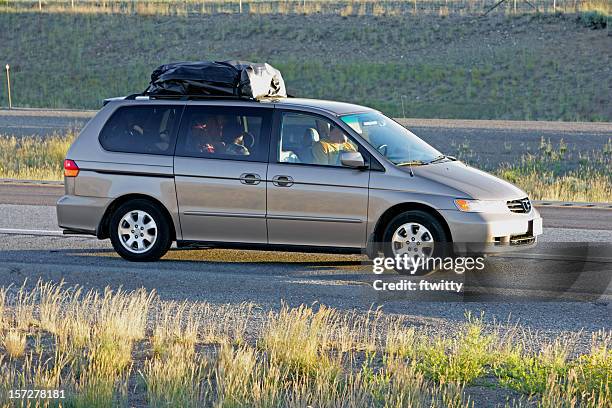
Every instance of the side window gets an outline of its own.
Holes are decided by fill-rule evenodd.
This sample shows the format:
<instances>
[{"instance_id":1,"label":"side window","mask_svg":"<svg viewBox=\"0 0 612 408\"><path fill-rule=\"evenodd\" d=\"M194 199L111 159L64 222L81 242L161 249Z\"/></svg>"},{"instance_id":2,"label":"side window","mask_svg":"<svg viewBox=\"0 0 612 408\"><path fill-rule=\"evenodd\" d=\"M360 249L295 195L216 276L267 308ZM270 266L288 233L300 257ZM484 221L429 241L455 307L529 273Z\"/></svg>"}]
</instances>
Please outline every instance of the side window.
<instances>
[{"instance_id":1,"label":"side window","mask_svg":"<svg viewBox=\"0 0 612 408\"><path fill-rule=\"evenodd\" d=\"M282 116L279 150L277 158L279 162L311 164L333 166L340 166L340 153L344 151L354 152L358 151L358 146L340 127L328 120L318 116L306 114L284 112Z\"/></svg>"},{"instance_id":2,"label":"side window","mask_svg":"<svg viewBox=\"0 0 612 408\"><path fill-rule=\"evenodd\" d=\"M169 106L152 105L148 106L128 106L120 108L112 114L100 133L99 140L105 150L117 152L168 155L172 155L174 148L175 128L178 124L182 107L177 105Z\"/></svg>"},{"instance_id":3,"label":"side window","mask_svg":"<svg viewBox=\"0 0 612 408\"><path fill-rule=\"evenodd\" d=\"M182 118L176 155L181 156L211 158L267 162L271 118L270 109L237 107L222 108L210 106L192 106L187 108Z\"/></svg>"}]
</instances>

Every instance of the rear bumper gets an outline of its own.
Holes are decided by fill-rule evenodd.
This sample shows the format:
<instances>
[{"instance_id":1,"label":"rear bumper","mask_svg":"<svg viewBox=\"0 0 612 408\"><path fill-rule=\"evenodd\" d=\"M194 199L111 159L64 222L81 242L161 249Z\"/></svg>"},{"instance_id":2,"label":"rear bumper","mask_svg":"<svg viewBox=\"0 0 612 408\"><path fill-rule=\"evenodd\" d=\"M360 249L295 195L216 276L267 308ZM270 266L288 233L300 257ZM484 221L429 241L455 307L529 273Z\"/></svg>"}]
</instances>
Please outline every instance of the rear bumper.
<instances>
[{"instance_id":1,"label":"rear bumper","mask_svg":"<svg viewBox=\"0 0 612 408\"><path fill-rule=\"evenodd\" d=\"M95 235L106 210L112 200L108 198L88 197L69 195L65 195L58 200L56 208L59 227L65 230L78 231Z\"/></svg>"},{"instance_id":2,"label":"rear bumper","mask_svg":"<svg viewBox=\"0 0 612 408\"><path fill-rule=\"evenodd\" d=\"M439 211L448 223L454 245L459 252L468 251L487 253L493 253L520 250L532 247L537 244L537 237L542 234L542 219L536 209L532 208L530 212L525 214L510 213L506 214L467 213L454 210L445 210Z\"/></svg>"}]
</instances>

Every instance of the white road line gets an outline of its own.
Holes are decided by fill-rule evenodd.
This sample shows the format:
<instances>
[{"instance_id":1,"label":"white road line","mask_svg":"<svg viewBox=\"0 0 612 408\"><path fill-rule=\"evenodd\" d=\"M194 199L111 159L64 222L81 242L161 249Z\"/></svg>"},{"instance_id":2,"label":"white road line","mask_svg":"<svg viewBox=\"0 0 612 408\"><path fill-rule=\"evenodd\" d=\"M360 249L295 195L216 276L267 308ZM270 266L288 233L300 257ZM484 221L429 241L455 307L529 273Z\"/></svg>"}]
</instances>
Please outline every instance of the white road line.
<instances>
[{"instance_id":1,"label":"white road line","mask_svg":"<svg viewBox=\"0 0 612 408\"><path fill-rule=\"evenodd\" d=\"M45 230L23 229L0 228L0 234L19 235L26 235L49 236L65 236L61 230Z\"/></svg>"},{"instance_id":2,"label":"white road line","mask_svg":"<svg viewBox=\"0 0 612 408\"><path fill-rule=\"evenodd\" d=\"M489 256L499 258L513 258L524 259L547 260L572 261L597 262L598 263L612 263L612 258L608 257L603 257L589 256L581 257L571 256L552 254L530 253L526 253L516 252L517 253L497 254L493 254Z\"/></svg>"}]
</instances>

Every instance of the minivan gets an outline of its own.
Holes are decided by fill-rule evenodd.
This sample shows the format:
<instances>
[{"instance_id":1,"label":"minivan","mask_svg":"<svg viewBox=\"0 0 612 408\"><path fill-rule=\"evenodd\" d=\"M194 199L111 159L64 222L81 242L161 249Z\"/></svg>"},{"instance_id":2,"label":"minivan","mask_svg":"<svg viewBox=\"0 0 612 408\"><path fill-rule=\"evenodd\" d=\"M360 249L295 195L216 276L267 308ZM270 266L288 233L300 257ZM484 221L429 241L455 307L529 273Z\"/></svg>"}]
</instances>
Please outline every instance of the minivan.
<instances>
[{"instance_id":1,"label":"minivan","mask_svg":"<svg viewBox=\"0 0 612 408\"><path fill-rule=\"evenodd\" d=\"M525 192L511 184L441 153L393 120L370 108L342 102L295 98L252 100L228 97L166 97L132 96L111 99L86 125L67 153L65 164L65 195L56 203L59 226L68 234L90 234L102 239L110 238L116 253L130 261L155 261L164 255L175 241L178 248L212 247L331 252L365 253L371 257L404 255L432 256L437 247L451 242L460 251L486 251L509 250L533 246L542 231L542 219Z\"/></svg>"}]
</instances>

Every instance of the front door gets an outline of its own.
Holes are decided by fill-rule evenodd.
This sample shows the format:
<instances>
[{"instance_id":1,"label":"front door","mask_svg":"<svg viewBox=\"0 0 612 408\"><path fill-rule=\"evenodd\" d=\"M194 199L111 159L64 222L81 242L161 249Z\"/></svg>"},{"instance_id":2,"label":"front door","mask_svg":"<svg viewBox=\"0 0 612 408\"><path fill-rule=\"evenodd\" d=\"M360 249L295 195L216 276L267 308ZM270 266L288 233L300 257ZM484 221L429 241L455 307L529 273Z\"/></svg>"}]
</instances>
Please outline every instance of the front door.
<instances>
[{"instance_id":1,"label":"front door","mask_svg":"<svg viewBox=\"0 0 612 408\"><path fill-rule=\"evenodd\" d=\"M359 147L336 123L322 116L282 110L279 114L279 126L271 154L268 172L268 236L270 244L280 244L353 248L363 248L366 241L369 171L344 167L339 162L340 152L345 151L358 151Z\"/></svg>"},{"instance_id":2,"label":"front door","mask_svg":"<svg viewBox=\"0 0 612 408\"><path fill-rule=\"evenodd\" d=\"M246 243L267 243L266 212L266 195L267 159L270 134L272 108L257 108L246 106L227 107L199 105L188 105L183 115L174 164L176 190L183 240Z\"/></svg>"}]
</instances>

